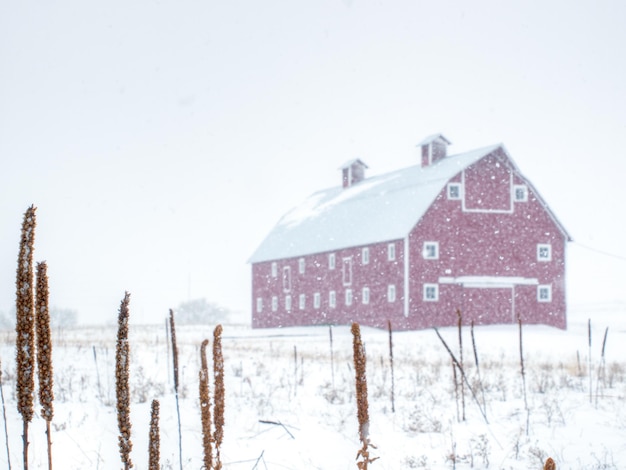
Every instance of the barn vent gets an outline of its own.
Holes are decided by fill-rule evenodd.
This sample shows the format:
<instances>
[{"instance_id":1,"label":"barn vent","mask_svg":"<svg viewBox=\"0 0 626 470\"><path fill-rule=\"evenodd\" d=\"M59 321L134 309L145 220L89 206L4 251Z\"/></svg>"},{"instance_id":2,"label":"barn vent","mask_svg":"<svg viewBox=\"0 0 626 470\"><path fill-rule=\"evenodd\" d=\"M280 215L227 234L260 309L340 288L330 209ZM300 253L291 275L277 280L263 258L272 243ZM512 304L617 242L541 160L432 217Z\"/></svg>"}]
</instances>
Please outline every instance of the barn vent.
<instances>
[{"instance_id":1,"label":"barn vent","mask_svg":"<svg viewBox=\"0 0 626 470\"><path fill-rule=\"evenodd\" d=\"M347 162L343 165L340 168L342 172L342 186L346 188L358 183L365 179L365 170L369 167L359 159L355 159Z\"/></svg>"},{"instance_id":2,"label":"barn vent","mask_svg":"<svg viewBox=\"0 0 626 470\"><path fill-rule=\"evenodd\" d=\"M421 151L421 163L422 167L428 166L443 158L445 158L447 154L447 146L452 143L441 134L434 134L429 136L417 145L419 146Z\"/></svg>"}]
</instances>

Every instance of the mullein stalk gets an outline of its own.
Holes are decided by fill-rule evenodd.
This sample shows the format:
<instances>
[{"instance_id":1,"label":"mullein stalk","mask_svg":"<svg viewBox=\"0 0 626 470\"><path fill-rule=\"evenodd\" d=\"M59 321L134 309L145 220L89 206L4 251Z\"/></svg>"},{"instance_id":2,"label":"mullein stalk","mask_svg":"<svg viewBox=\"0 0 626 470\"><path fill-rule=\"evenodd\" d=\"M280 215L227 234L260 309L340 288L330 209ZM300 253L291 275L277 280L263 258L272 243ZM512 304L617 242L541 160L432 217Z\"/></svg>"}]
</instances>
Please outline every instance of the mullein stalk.
<instances>
[{"instance_id":1,"label":"mullein stalk","mask_svg":"<svg viewBox=\"0 0 626 470\"><path fill-rule=\"evenodd\" d=\"M129 371L130 351L128 337L128 327L130 294L127 291L120 307L118 319L118 330L116 348L116 406L117 410L118 426L120 433L118 440L122 464L126 470L134 467L130 458L130 453L132 449L131 432L130 407Z\"/></svg>"},{"instance_id":2,"label":"mullein stalk","mask_svg":"<svg viewBox=\"0 0 626 470\"><path fill-rule=\"evenodd\" d=\"M49 294L47 270L47 265L45 262L37 263L36 300L36 314L35 318L36 328L38 373L39 385L39 400L42 407L41 414L42 418L46 421L46 427L48 462L48 469L52 470L52 456L51 423L53 416L53 402L54 398L53 389L52 341L51 340L49 306Z\"/></svg>"},{"instance_id":3,"label":"mullein stalk","mask_svg":"<svg viewBox=\"0 0 626 470\"><path fill-rule=\"evenodd\" d=\"M370 443L369 436L369 426L368 399L366 369L366 358L363 344L361 338L359 323L352 323L351 330L353 337L353 357L355 369L355 376L357 407L357 414L359 426L359 437L363 447L357 452L357 467L361 470L367 470L369 464L377 459L370 458L369 449L370 446L375 447ZM362 460L358 461L360 457Z\"/></svg>"},{"instance_id":4,"label":"mullein stalk","mask_svg":"<svg viewBox=\"0 0 626 470\"><path fill-rule=\"evenodd\" d=\"M206 353L206 349L209 343L208 338L201 343L201 368L199 374L199 392L202 432L202 437L204 456L204 468L208 470L212 470L212 446L211 423L211 404L209 392L209 378L208 365Z\"/></svg>"},{"instance_id":5,"label":"mullein stalk","mask_svg":"<svg viewBox=\"0 0 626 470\"><path fill-rule=\"evenodd\" d=\"M160 404L158 400L154 399L151 404L151 416L149 432L149 459L148 470L160 470L160 443L159 418Z\"/></svg>"},{"instance_id":6,"label":"mullein stalk","mask_svg":"<svg viewBox=\"0 0 626 470\"><path fill-rule=\"evenodd\" d=\"M171 308L169 312L170 336L172 345L173 369L174 383L175 397L177 414L179 443L179 462L180 470L183 468L182 457L182 437L181 422L179 402L179 362L176 338L176 333L174 313Z\"/></svg>"},{"instance_id":7,"label":"mullein stalk","mask_svg":"<svg viewBox=\"0 0 626 470\"><path fill-rule=\"evenodd\" d=\"M33 254L36 219L34 206L30 206L25 213L23 219L16 279L16 328L17 402L18 411L22 415L23 427L23 470L28 470L28 426L33 417L35 361L35 333L33 279Z\"/></svg>"},{"instance_id":8,"label":"mullein stalk","mask_svg":"<svg viewBox=\"0 0 626 470\"><path fill-rule=\"evenodd\" d=\"M214 381L214 428L213 441L215 444L215 455L214 470L220 470L222 467L220 451L223 438L225 400L224 369L224 365L221 340L222 326L218 324L214 330L213 353Z\"/></svg>"}]
</instances>

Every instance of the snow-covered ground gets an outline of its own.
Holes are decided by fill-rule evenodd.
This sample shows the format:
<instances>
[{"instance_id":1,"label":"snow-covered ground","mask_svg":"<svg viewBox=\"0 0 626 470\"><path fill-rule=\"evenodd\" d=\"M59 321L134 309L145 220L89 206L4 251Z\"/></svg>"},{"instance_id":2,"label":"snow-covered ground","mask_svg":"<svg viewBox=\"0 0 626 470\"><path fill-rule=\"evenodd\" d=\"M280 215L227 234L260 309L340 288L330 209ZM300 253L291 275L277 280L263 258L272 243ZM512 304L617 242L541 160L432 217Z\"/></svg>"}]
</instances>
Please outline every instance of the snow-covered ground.
<instances>
[{"instance_id":1,"label":"snow-covered ground","mask_svg":"<svg viewBox=\"0 0 626 470\"><path fill-rule=\"evenodd\" d=\"M395 413L391 408L391 377L387 331L362 328L367 360L371 442L375 444L373 470L412 468L445 469L457 468L540 469L547 455L555 459L558 469L626 469L626 304L581 306L570 313L568 331L541 326L524 326L523 339L528 409L526 413L519 362L519 331L517 326L476 327L474 333L480 369L479 381L469 327L463 330L463 355L468 378L479 402L486 402L486 420L469 390L465 387L465 422L461 395L456 399L451 359L433 330L394 333ZM356 469L355 457L360 446L358 439L352 358L352 338L348 326L333 327L332 363L328 327L254 330L238 322L224 325L223 345L226 381L226 422L222 456L225 469ZM114 370L116 329L112 327L74 329L54 333L55 413L52 429L54 469L117 469L121 467L117 444ZM132 458L136 468L146 468L150 401L156 397L161 403L161 468L178 468L178 431L168 346L164 321L158 326L131 326ZM203 465L198 396L199 346L204 338L212 339L212 326L178 328L177 334L181 367L181 396L183 469L198 469ZM11 461L13 468L22 467L22 420L15 407L15 367L14 334L0 331L0 349ZM30 428L30 468L47 468L44 420L36 416ZM459 352L457 329L447 328L439 331L457 357ZM0 426L0 468L8 468L4 426ZM609 327L604 367L600 358L605 327ZM592 330L591 350L588 343L587 321L590 317Z\"/></svg>"}]
</instances>

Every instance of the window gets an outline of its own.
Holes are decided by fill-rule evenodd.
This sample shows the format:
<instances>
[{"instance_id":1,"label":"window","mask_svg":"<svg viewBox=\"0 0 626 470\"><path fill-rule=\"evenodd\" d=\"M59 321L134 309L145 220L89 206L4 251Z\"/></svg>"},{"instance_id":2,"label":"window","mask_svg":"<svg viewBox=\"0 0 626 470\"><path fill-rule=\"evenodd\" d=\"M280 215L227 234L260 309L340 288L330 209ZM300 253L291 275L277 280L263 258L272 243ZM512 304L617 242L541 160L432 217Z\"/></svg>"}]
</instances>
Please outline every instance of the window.
<instances>
[{"instance_id":1,"label":"window","mask_svg":"<svg viewBox=\"0 0 626 470\"><path fill-rule=\"evenodd\" d=\"M285 295L285 308L287 312L290 312L292 307L292 300L291 295L287 295L286 297Z\"/></svg>"},{"instance_id":2,"label":"window","mask_svg":"<svg viewBox=\"0 0 626 470\"><path fill-rule=\"evenodd\" d=\"M274 278L278 277L277 276L277 264L276 262L272 262L271 265L271 276Z\"/></svg>"},{"instance_id":3,"label":"window","mask_svg":"<svg viewBox=\"0 0 626 470\"><path fill-rule=\"evenodd\" d=\"M300 294L299 297L299 308L300 310L304 310L305 309L306 301L306 295L304 294Z\"/></svg>"},{"instance_id":4,"label":"window","mask_svg":"<svg viewBox=\"0 0 626 470\"><path fill-rule=\"evenodd\" d=\"M336 292L334 291L330 291L329 294L329 304L330 308L335 308L336 306Z\"/></svg>"},{"instance_id":5,"label":"window","mask_svg":"<svg viewBox=\"0 0 626 470\"><path fill-rule=\"evenodd\" d=\"M432 241L426 241L423 246L423 250L422 254L424 259L439 259L439 246L438 242Z\"/></svg>"},{"instance_id":6,"label":"window","mask_svg":"<svg viewBox=\"0 0 626 470\"><path fill-rule=\"evenodd\" d=\"M389 286L388 284L387 294L387 298L388 302L395 302L396 300L396 286L392 284L390 284Z\"/></svg>"},{"instance_id":7,"label":"window","mask_svg":"<svg viewBox=\"0 0 626 470\"><path fill-rule=\"evenodd\" d=\"M256 309L257 313L261 313L263 309L263 299L260 297L259 296L256 300Z\"/></svg>"},{"instance_id":8,"label":"window","mask_svg":"<svg viewBox=\"0 0 626 470\"><path fill-rule=\"evenodd\" d=\"M362 303L367 305L370 301L370 289L367 287L363 287L362 292Z\"/></svg>"},{"instance_id":9,"label":"window","mask_svg":"<svg viewBox=\"0 0 626 470\"><path fill-rule=\"evenodd\" d=\"M291 289L291 270L289 266L285 266L283 269L283 290L285 293L290 291Z\"/></svg>"},{"instance_id":10,"label":"window","mask_svg":"<svg viewBox=\"0 0 626 470\"><path fill-rule=\"evenodd\" d=\"M321 304L321 297L319 292L315 292L313 298L314 308L317 309L319 309Z\"/></svg>"},{"instance_id":11,"label":"window","mask_svg":"<svg viewBox=\"0 0 626 470\"><path fill-rule=\"evenodd\" d=\"M551 245L549 244L537 244L537 260L540 261L551 261L552 258L551 253Z\"/></svg>"},{"instance_id":12,"label":"window","mask_svg":"<svg viewBox=\"0 0 626 470\"><path fill-rule=\"evenodd\" d=\"M305 272L305 260L304 258L300 258L298 262L298 266L299 274L304 274Z\"/></svg>"},{"instance_id":13,"label":"window","mask_svg":"<svg viewBox=\"0 0 626 470\"><path fill-rule=\"evenodd\" d=\"M439 294L438 291L438 284L424 284L423 289L423 300L426 301L438 301Z\"/></svg>"},{"instance_id":14,"label":"window","mask_svg":"<svg viewBox=\"0 0 626 470\"><path fill-rule=\"evenodd\" d=\"M551 302L552 298L551 285L539 285L537 289L537 298L538 302Z\"/></svg>"},{"instance_id":15,"label":"window","mask_svg":"<svg viewBox=\"0 0 626 470\"><path fill-rule=\"evenodd\" d=\"M394 261L396 258L396 249L395 243L391 243L389 244L388 245L388 261Z\"/></svg>"},{"instance_id":16,"label":"window","mask_svg":"<svg viewBox=\"0 0 626 470\"><path fill-rule=\"evenodd\" d=\"M370 255L368 247L364 247L363 249L362 247L361 261L362 265L366 265L369 264L369 255Z\"/></svg>"},{"instance_id":17,"label":"window","mask_svg":"<svg viewBox=\"0 0 626 470\"><path fill-rule=\"evenodd\" d=\"M348 306L352 305L353 297L352 289L346 289L345 294L345 305Z\"/></svg>"},{"instance_id":18,"label":"window","mask_svg":"<svg viewBox=\"0 0 626 470\"><path fill-rule=\"evenodd\" d=\"M447 194L448 199L453 200L457 200L461 199L461 184L459 183L449 183L447 189L448 189Z\"/></svg>"},{"instance_id":19,"label":"window","mask_svg":"<svg viewBox=\"0 0 626 470\"><path fill-rule=\"evenodd\" d=\"M335 255L334 253L330 253L328 257L328 267L330 270L334 270L335 268Z\"/></svg>"},{"instance_id":20,"label":"window","mask_svg":"<svg viewBox=\"0 0 626 470\"><path fill-rule=\"evenodd\" d=\"M278 310L278 298L277 296L273 296L272 298L271 305L272 311L275 312Z\"/></svg>"},{"instance_id":21,"label":"window","mask_svg":"<svg viewBox=\"0 0 626 470\"><path fill-rule=\"evenodd\" d=\"M352 284L352 258L343 258L342 269L343 286L348 286Z\"/></svg>"},{"instance_id":22,"label":"window","mask_svg":"<svg viewBox=\"0 0 626 470\"><path fill-rule=\"evenodd\" d=\"M515 185L513 186L514 196L514 201L519 202L527 202L528 198L528 189L526 185Z\"/></svg>"}]
</instances>

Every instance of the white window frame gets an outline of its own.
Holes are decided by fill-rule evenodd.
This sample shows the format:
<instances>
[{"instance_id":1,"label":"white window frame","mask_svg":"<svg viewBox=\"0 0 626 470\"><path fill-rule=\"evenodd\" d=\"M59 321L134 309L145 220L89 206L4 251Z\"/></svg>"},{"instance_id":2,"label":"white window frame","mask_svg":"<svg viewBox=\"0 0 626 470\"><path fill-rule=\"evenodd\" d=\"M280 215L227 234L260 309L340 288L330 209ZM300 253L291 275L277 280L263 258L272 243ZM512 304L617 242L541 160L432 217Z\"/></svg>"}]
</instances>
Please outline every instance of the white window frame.
<instances>
[{"instance_id":1,"label":"white window frame","mask_svg":"<svg viewBox=\"0 0 626 470\"><path fill-rule=\"evenodd\" d=\"M423 246L422 255L424 259L431 260L439 260L439 242L435 241L424 241ZM434 253L431 257L429 248L433 248Z\"/></svg>"},{"instance_id":2,"label":"white window frame","mask_svg":"<svg viewBox=\"0 0 626 470\"><path fill-rule=\"evenodd\" d=\"M543 303L547 303L552 302L552 290L551 285L547 284L548 285L538 285L537 288L537 301ZM544 296L543 295L544 291L548 295Z\"/></svg>"},{"instance_id":3,"label":"white window frame","mask_svg":"<svg viewBox=\"0 0 626 470\"><path fill-rule=\"evenodd\" d=\"M395 302L397 297L397 293L395 284L389 284L387 287L387 300L390 304L391 303Z\"/></svg>"},{"instance_id":4,"label":"white window frame","mask_svg":"<svg viewBox=\"0 0 626 470\"><path fill-rule=\"evenodd\" d=\"M328 256L328 266L329 270L334 270L336 266L336 258L335 253L330 253Z\"/></svg>"},{"instance_id":5,"label":"white window frame","mask_svg":"<svg viewBox=\"0 0 626 470\"><path fill-rule=\"evenodd\" d=\"M292 308L292 299L291 295L286 295L285 298L285 310L288 312L290 312Z\"/></svg>"},{"instance_id":6,"label":"white window frame","mask_svg":"<svg viewBox=\"0 0 626 470\"><path fill-rule=\"evenodd\" d=\"M370 260L370 254L369 247L364 247L362 248L361 259L361 263L362 265L366 265L369 264Z\"/></svg>"},{"instance_id":7,"label":"white window frame","mask_svg":"<svg viewBox=\"0 0 626 470\"><path fill-rule=\"evenodd\" d=\"M527 185L521 184L516 184L518 185L513 185L513 200L516 202L527 202L528 200L528 189ZM521 191L521 197L518 197L518 191Z\"/></svg>"},{"instance_id":8,"label":"white window frame","mask_svg":"<svg viewBox=\"0 0 626 470\"><path fill-rule=\"evenodd\" d=\"M351 306L353 302L353 294L352 289L346 289L345 292L345 305L347 306Z\"/></svg>"},{"instance_id":9,"label":"white window frame","mask_svg":"<svg viewBox=\"0 0 626 470\"><path fill-rule=\"evenodd\" d=\"M423 301L428 302L437 302L439 299L439 285L432 283L425 283L423 286Z\"/></svg>"},{"instance_id":10,"label":"white window frame","mask_svg":"<svg viewBox=\"0 0 626 470\"><path fill-rule=\"evenodd\" d=\"M299 258L298 263L298 268L299 274L304 274L305 272L305 258Z\"/></svg>"},{"instance_id":11,"label":"white window frame","mask_svg":"<svg viewBox=\"0 0 626 470\"><path fill-rule=\"evenodd\" d=\"M394 243L389 243L387 246L387 257L388 261L395 261L396 259L396 244Z\"/></svg>"},{"instance_id":12,"label":"white window frame","mask_svg":"<svg viewBox=\"0 0 626 470\"><path fill-rule=\"evenodd\" d=\"M263 310L263 301L262 297L257 297L256 302L256 311L257 313L261 313Z\"/></svg>"},{"instance_id":13,"label":"white window frame","mask_svg":"<svg viewBox=\"0 0 626 470\"><path fill-rule=\"evenodd\" d=\"M362 304L367 305L370 303L370 291L369 287L363 287L362 290Z\"/></svg>"},{"instance_id":14,"label":"white window frame","mask_svg":"<svg viewBox=\"0 0 626 470\"><path fill-rule=\"evenodd\" d=\"M352 283L352 257L345 257L342 261L342 281L344 286L350 286Z\"/></svg>"},{"instance_id":15,"label":"white window frame","mask_svg":"<svg viewBox=\"0 0 626 470\"><path fill-rule=\"evenodd\" d=\"M276 296L272 296L271 303L271 308L273 312L276 312L278 309L278 297Z\"/></svg>"},{"instance_id":16,"label":"white window frame","mask_svg":"<svg viewBox=\"0 0 626 470\"><path fill-rule=\"evenodd\" d=\"M314 309L319 309L321 305L321 296L319 292L315 292L313 296L313 301Z\"/></svg>"},{"instance_id":17,"label":"white window frame","mask_svg":"<svg viewBox=\"0 0 626 470\"><path fill-rule=\"evenodd\" d=\"M552 249L551 244L537 244L537 261L542 262L548 262L552 261ZM546 256L542 255L543 250L546 250Z\"/></svg>"},{"instance_id":18,"label":"white window frame","mask_svg":"<svg viewBox=\"0 0 626 470\"><path fill-rule=\"evenodd\" d=\"M283 293L287 293L291 291L291 267L289 266L284 266L283 269Z\"/></svg>"},{"instance_id":19,"label":"white window frame","mask_svg":"<svg viewBox=\"0 0 626 470\"><path fill-rule=\"evenodd\" d=\"M332 290L330 291L329 292L329 307L334 309L335 307L336 309L336 291Z\"/></svg>"},{"instance_id":20,"label":"white window frame","mask_svg":"<svg viewBox=\"0 0 626 470\"><path fill-rule=\"evenodd\" d=\"M448 184L447 189L447 198L450 200L461 200L462 198L462 184L457 182L452 182ZM452 194L453 190L453 188L456 189L457 194L455 195Z\"/></svg>"},{"instance_id":21,"label":"white window frame","mask_svg":"<svg viewBox=\"0 0 626 470\"><path fill-rule=\"evenodd\" d=\"M304 310L306 306L306 294L303 293L299 295L299 308L300 310Z\"/></svg>"},{"instance_id":22,"label":"white window frame","mask_svg":"<svg viewBox=\"0 0 626 470\"><path fill-rule=\"evenodd\" d=\"M272 262L271 265L271 275L273 278L277 278L277 264L276 262Z\"/></svg>"}]
</instances>

